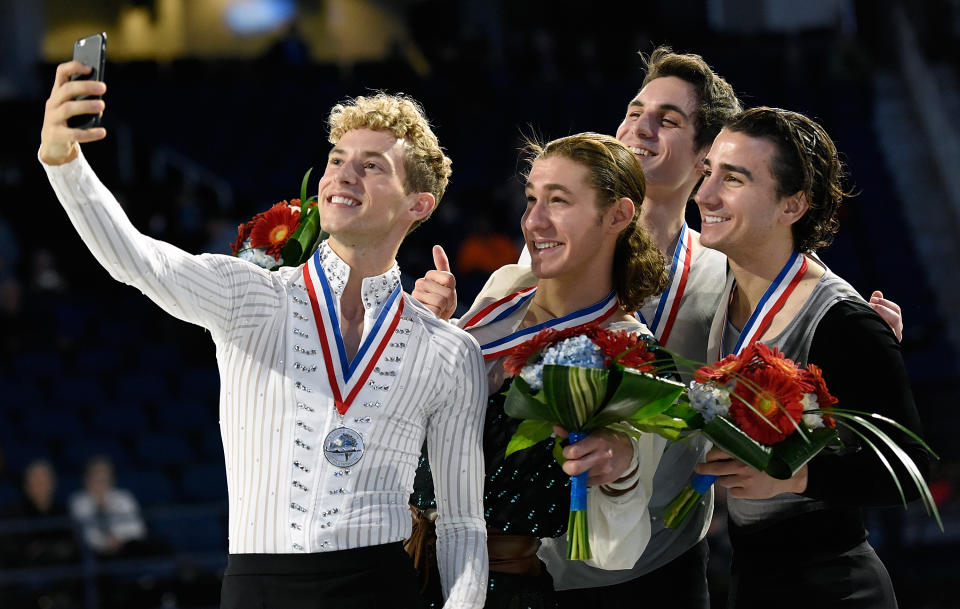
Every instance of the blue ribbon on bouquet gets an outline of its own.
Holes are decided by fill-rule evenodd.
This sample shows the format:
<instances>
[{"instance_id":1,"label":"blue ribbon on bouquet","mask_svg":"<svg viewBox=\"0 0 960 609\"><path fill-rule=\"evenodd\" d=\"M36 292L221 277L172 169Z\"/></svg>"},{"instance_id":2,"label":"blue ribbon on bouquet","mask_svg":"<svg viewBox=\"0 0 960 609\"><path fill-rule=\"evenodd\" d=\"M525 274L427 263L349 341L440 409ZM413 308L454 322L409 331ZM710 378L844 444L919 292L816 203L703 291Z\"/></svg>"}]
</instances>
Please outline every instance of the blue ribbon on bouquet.
<instances>
[{"instance_id":1,"label":"blue ribbon on bouquet","mask_svg":"<svg viewBox=\"0 0 960 609\"><path fill-rule=\"evenodd\" d=\"M571 486L570 511L585 511L587 504L587 482L588 472L585 471L580 474L571 477ZM585 438L589 434L582 432L569 432L568 439L570 444L574 444Z\"/></svg>"}]
</instances>

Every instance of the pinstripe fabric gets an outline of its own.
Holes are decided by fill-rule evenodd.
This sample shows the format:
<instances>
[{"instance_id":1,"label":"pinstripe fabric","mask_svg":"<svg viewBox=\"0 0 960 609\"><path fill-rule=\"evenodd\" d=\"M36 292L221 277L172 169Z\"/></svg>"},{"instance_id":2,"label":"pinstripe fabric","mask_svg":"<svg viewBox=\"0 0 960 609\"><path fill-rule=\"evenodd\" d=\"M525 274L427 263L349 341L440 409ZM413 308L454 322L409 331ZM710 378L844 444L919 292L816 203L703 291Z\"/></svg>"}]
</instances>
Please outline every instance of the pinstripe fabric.
<instances>
[{"instance_id":1,"label":"pinstripe fabric","mask_svg":"<svg viewBox=\"0 0 960 609\"><path fill-rule=\"evenodd\" d=\"M193 255L139 233L81 155L76 161L55 167L43 165L55 192L84 242L114 279L135 286L171 315L209 330L214 341L221 382L219 409L229 497L229 552L234 553L286 553L331 551L394 542L408 537L412 526L407 504L423 440L428 438L438 498L438 551L447 607L482 607L487 565L482 499L483 464L480 439L486 396L485 368L476 342L469 335L438 319L405 293L404 313L375 370L341 420L333 404L314 317L300 267L270 272L228 255ZM329 432L342 425L358 431L366 448L360 462L349 468L334 467L323 457L322 442ZM364 339L390 291L400 279L396 265L386 274L364 280ZM328 248L323 268L338 304L350 268Z\"/></svg>"}]
</instances>

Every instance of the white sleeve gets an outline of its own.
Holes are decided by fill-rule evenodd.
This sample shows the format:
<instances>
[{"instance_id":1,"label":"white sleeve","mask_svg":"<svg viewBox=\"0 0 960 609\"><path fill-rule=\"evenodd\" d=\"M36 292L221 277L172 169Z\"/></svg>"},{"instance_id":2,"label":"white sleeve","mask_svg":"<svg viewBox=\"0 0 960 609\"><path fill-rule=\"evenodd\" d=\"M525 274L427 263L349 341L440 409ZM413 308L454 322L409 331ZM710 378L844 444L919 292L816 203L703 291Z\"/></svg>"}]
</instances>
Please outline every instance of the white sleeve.
<instances>
[{"instance_id":1,"label":"white sleeve","mask_svg":"<svg viewBox=\"0 0 960 609\"><path fill-rule=\"evenodd\" d=\"M619 496L610 496L602 492L599 487L590 487L588 491L587 510L589 542L593 558L586 563L599 568L615 570L632 568L643 552L651 537L651 526L648 506L652 491L653 478L667 441L658 435L644 433L639 440L633 438L634 456L626 472L632 472L636 467L636 474L621 483L605 485L613 490L627 489L636 482L635 488Z\"/></svg>"},{"instance_id":2,"label":"white sleeve","mask_svg":"<svg viewBox=\"0 0 960 609\"><path fill-rule=\"evenodd\" d=\"M111 510L110 517L110 529L114 537L123 542L140 539L146 537L146 527L140 513L139 505L134 496L127 491L117 489L112 492L109 501Z\"/></svg>"},{"instance_id":3,"label":"white sleeve","mask_svg":"<svg viewBox=\"0 0 960 609\"><path fill-rule=\"evenodd\" d=\"M438 515L436 522L437 556L446 608L468 609L484 607L488 568L486 533L482 499L484 476L484 464L482 448L482 432L487 395L485 369L478 345L473 338L460 334L443 333L435 337L439 357L444 360L439 369L449 380L448 397L431 416L428 426L428 455L433 476Z\"/></svg>"},{"instance_id":4,"label":"white sleeve","mask_svg":"<svg viewBox=\"0 0 960 609\"><path fill-rule=\"evenodd\" d=\"M216 338L220 330L229 326L236 314L235 299L259 291L272 291L270 274L260 267L229 256L204 254L192 255L172 245L141 234L130 222L116 198L99 180L81 153L76 160L57 166L43 165L51 185L80 237L100 264L118 281L134 286L174 317L208 328Z\"/></svg>"}]
</instances>

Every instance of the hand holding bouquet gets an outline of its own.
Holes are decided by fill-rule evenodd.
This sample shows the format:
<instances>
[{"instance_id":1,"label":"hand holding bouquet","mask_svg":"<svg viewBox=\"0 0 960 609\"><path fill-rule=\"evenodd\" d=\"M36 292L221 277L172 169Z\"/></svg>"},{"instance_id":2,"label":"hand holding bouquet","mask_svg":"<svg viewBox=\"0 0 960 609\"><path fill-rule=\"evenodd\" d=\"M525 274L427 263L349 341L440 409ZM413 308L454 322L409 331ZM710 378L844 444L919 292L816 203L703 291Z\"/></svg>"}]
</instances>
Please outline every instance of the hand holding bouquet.
<instances>
[{"instance_id":1,"label":"hand holding bouquet","mask_svg":"<svg viewBox=\"0 0 960 609\"><path fill-rule=\"evenodd\" d=\"M654 375L661 363L644 338L624 331L610 331L593 324L561 331L545 329L515 350L505 364L506 373L516 376L508 392L504 408L509 416L523 420L507 447L507 456L550 438L554 424L566 429L571 443L579 441L594 431L605 428L621 431L637 438L642 430L658 432L675 439L686 426L684 421L670 415L669 411L684 390L683 385ZM586 472L571 479L571 500L568 530L567 559L584 560L592 557L589 546L586 513ZM555 440L554 455L562 462L559 440Z\"/></svg>"},{"instance_id":2,"label":"hand holding bouquet","mask_svg":"<svg viewBox=\"0 0 960 609\"><path fill-rule=\"evenodd\" d=\"M779 479L788 479L813 457L829 445L841 444L836 429L838 420L871 447L893 477L901 496L905 500L899 481L877 444L885 446L895 455L919 490L925 507L940 520L931 495L917 467L906 452L872 421L877 420L890 424L930 450L918 436L898 423L880 415L834 408L838 400L830 394L819 368L811 363L803 369L776 350L758 342L715 363L698 369L687 393L688 404L698 415L688 419L689 426L700 430L719 448L757 470ZM690 513L717 478L710 475L695 475L692 481L667 507L662 515L665 528L677 528Z\"/></svg>"}]
</instances>

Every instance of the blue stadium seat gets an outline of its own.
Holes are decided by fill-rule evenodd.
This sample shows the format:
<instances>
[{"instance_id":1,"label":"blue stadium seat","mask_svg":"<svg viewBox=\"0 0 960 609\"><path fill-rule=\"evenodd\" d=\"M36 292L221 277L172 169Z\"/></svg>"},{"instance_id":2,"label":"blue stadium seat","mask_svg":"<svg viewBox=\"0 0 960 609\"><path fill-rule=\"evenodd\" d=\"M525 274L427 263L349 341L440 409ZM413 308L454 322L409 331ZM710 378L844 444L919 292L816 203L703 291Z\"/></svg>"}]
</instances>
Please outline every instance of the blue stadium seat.
<instances>
[{"instance_id":1,"label":"blue stadium seat","mask_svg":"<svg viewBox=\"0 0 960 609\"><path fill-rule=\"evenodd\" d=\"M123 446L120 440L112 437L91 435L66 438L62 441L62 462L64 466L77 472L82 472L87 461L94 456L104 455L112 460L115 466L119 466L127 462L130 456L128 451Z\"/></svg>"},{"instance_id":2,"label":"blue stadium seat","mask_svg":"<svg viewBox=\"0 0 960 609\"><path fill-rule=\"evenodd\" d=\"M138 435L148 430L150 426L148 419L141 406L122 406L108 403L102 405L94 412L91 427L100 433Z\"/></svg>"},{"instance_id":3,"label":"blue stadium seat","mask_svg":"<svg viewBox=\"0 0 960 609\"><path fill-rule=\"evenodd\" d=\"M116 380L115 389L115 396L118 401L131 404L140 404L150 402L160 404L169 399L170 389L167 381L162 375L155 373L138 372L124 375Z\"/></svg>"},{"instance_id":4,"label":"blue stadium seat","mask_svg":"<svg viewBox=\"0 0 960 609\"><path fill-rule=\"evenodd\" d=\"M151 535L167 542L177 552L222 551L227 547L227 538L223 515L217 513L185 511L181 514L148 519L147 525Z\"/></svg>"},{"instance_id":5,"label":"blue stadium seat","mask_svg":"<svg viewBox=\"0 0 960 609\"><path fill-rule=\"evenodd\" d=\"M227 495L225 467L221 462L217 464L203 464L190 467L184 471L181 482L182 494L185 500L196 502L215 502L227 500Z\"/></svg>"},{"instance_id":6,"label":"blue stadium seat","mask_svg":"<svg viewBox=\"0 0 960 609\"><path fill-rule=\"evenodd\" d=\"M52 398L54 402L64 405L96 406L106 400L106 394L103 381L97 376L91 374L82 376L76 375L69 375L58 379L52 391Z\"/></svg>"},{"instance_id":7,"label":"blue stadium seat","mask_svg":"<svg viewBox=\"0 0 960 609\"><path fill-rule=\"evenodd\" d=\"M66 408L44 407L40 406L24 413L22 427L23 431L29 436L49 441L56 439L71 439L85 432L86 426L75 412Z\"/></svg>"},{"instance_id":8,"label":"blue stadium seat","mask_svg":"<svg viewBox=\"0 0 960 609\"><path fill-rule=\"evenodd\" d=\"M165 473L151 470L140 470L126 469L118 477L117 486L125 489L133 494L142 507L146 508L167 505L174 503L176 498L173 484Z\"/></svg>"},{"instance_id":9,"label":"blue stadium seat","mask_svg":"<svg viewBox=\"0 0 960 609\"><path fill-rule=\"evenodd\" d=\"M145 466L157 467L188 465L194 457L185 438L181 435L162 433L148 433L140 436L136 441L136 452L139 459Z\"/></svg>"}]
</instances>

